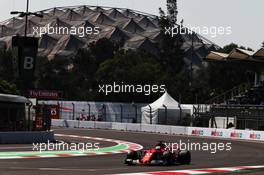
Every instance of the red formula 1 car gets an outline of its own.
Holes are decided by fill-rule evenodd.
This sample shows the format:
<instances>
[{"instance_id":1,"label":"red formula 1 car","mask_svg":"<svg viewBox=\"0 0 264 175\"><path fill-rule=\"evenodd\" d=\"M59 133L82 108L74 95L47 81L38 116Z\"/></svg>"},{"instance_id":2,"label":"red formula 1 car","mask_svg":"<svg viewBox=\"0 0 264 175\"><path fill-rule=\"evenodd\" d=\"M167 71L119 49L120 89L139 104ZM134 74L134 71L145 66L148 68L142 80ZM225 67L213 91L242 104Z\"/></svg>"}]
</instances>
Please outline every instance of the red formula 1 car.
<instances>
[{"instance_id":1,"label":"red formula 1 car","mask_svg":"<svg viewBox=\"0 0 264 175\"><path fill-rule=\"evenodd\" d=\"M191 160L191 153L188 151L183 151L179 150L175 152L171 152L168 148L167 150L166 145L161 142L154 147L156 148L149 149L142 151L133 151L127 154L125 161L125 164L130 165L166 165L185 164L190 164Z\"/></svg>"}]
</instances>

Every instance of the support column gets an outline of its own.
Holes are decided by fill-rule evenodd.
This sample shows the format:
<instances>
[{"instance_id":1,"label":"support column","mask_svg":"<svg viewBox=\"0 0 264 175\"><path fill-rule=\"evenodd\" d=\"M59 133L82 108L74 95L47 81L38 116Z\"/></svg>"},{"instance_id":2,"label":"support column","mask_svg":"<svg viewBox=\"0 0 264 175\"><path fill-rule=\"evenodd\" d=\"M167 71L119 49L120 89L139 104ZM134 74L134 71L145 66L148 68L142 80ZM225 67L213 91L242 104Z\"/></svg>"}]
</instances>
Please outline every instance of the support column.
<instances>
[{"instance_id":1,"label":"support column","mask_svg":"<svg viewBox=\"0 0 264 175\"><path fill-rule=\"evenodd\" d=\"M254 85L255 86L259 85L258 84L258 74L259 73L255 72Z\"/></svg>"}]
</instances>

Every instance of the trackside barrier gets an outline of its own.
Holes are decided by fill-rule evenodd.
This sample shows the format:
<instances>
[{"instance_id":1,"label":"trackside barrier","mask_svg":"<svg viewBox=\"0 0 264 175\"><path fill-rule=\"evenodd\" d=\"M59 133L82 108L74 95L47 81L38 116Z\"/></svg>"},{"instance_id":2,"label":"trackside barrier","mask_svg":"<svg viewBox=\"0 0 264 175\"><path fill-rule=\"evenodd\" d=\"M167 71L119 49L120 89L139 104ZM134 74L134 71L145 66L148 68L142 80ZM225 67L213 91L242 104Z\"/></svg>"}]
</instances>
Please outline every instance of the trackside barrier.
<instances>
[{"instance_id":1,"label":"trackside barrier","mask_svg":"<svg viewBox=\"0 0 264 175\"><path fill-rule=\"evenodd\" d=\"M188 127L187 129L187 127L179 126L172 126L171 129L171 134L177 135L175 134L180 135L186 135Z\"/></svg>"},{"instance_id":2,"label":"trackside barrier","mask_svg":"<svg viewBox=\"0 0 264 175\"><path fill-rule=\"evenodd\" d=\"M157 124L156 128L156 132L164 134L171 134L171 130L172 126L164 126L160 125L159 127Z\"/></svg>"},{"instance_id":3,"label":"trackside barrier","mask_svg":"<svg viewBox=\"0 0 264 175\"><path fill-rule=\"evenodd\" d=\"M80 121L79 124L79 128L85 128L94 129L95 127L95 122L84 121Z\"/></svg>"},{"instance_id":4,"label":"trackside barrier","mask_svg":"<svg viewBox=\"0 0 264 175\"><path fill-rule=\"evenodd\" d=\"M204 137L221 138L234 139L247 140L260 141L264 141L264 131L243 130L227 129L208 128L190 127L177 126L157 125L144 124L122 123L103 122L91 121L79 121L67 120L52 119L52 126L62 127L75 128L79 128L102 129L110 129L128 131L145 132L156 133L182 135L197 136Z\"/></svg>"},{"instance_id":5,"label":"trackside barrier","mask_svg":"<svg viewBox=\"0 0 264 175\"><path fill-rule=\"evenodd\" d=\"M95 128L98 129L112 129L112 123L110 122L95 122Z\"/></svg>"},{"instance_id":6,"label":"trackside barrier","mask_svg":"<svg viewBox=\"0 0 264 175\"><path fill-rule=\"evenodd\" d=\"M199 136L211 137L224 138L234 139L249 140L260 141L264 141L264 132L262 131L244 130L226 129L207 128L189 127L188 127L186 135Z\"/></svg>"},{"instance_id":7,"label":"trackside barrier","mask_svg":"<svg viewBox=\"0 0 264 175\"><path fill-rule=\"evenodd\" d=\"M52 120L52 124L53 126L64 127L63 122L62 120Z\"/></svg>"},{"instance_id":8,"label":"trackside barrier","mask_svg":"<svg viewBox=\"0 0 264 175\"><path fill-rule=\"evenodd\" d=\"M42 143L46 143L49 141L54 141L54 132L52 131L25 131L27 132L22 131L20 132L0 132L0 144L23 144Z\"/></svg>"},{"instance_id":9,"label":"trackside barrier","mask_svg":"<svg viewBox=\"0 0 264 175\"><path fill-rule=\"evenodd\" d=\"M65 125L68 125L69 128L78 128L80 121L74 120L68 120L64 123L68 123Z\"/></svg>"},{"instance_id":10,"label":"trackside barrier","mask_svg":"<svg viewBox=\"0 0 264 175\"><path fill-rule=\"evenodd\" d=\"M127 129L127 125L125 125L122 123L112 123L112 129L117 130L126 131Z\"/></svg>"},{"instance_id":11,"label":"trackside barrier","mask_svg":"<svg viewBox=\"0 0 264 175\"><path fill-rule=\"evenodd\" d=\"M133 124L129 123L127 124L126 125L126 130L129 131L133 131L140 132L141 130L141 124L136 123L138 124Z\"/></svg>"},{"instance_id":12,"label":"trackside barrier","mask_svg":"<svg viewBox=\"0 0 264 175\"><path fill-rule=\"evenodd\" d=\"M156 126L158 125L141 124L141 131L146 132L154 132L155 134L156 130Z\"/></svg>"}]
</instances>

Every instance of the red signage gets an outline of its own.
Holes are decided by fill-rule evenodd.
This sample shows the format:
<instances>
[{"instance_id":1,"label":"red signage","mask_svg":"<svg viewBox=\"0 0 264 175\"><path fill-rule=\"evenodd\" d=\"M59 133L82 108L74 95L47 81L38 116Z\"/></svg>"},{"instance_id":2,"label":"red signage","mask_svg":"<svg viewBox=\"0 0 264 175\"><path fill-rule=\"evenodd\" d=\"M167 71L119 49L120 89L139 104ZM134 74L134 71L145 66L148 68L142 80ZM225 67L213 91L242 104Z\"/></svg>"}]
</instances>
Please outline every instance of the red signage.
<instances>
[{"instance_id":1,"label":"red signage","mask_svg":"<svg viewBox=\"0 0 264 175\"><path fill-rule=\"evenodd\" d=\"M60 97L60 93L57 91L41 90L30 90L29 93L29 98L45 99L59 99Z\"/></svg>"},{"instance_id":2,"label":"red signage","mask_svg":"<svg viewBox=\"0 0 264 175\"><path fill-rule=\"evenodd\" d=\"M59 119L59 114L60 106L58 105L48 105L50 108L50 115L51 119Z\"/></svg>"}]
</instances>

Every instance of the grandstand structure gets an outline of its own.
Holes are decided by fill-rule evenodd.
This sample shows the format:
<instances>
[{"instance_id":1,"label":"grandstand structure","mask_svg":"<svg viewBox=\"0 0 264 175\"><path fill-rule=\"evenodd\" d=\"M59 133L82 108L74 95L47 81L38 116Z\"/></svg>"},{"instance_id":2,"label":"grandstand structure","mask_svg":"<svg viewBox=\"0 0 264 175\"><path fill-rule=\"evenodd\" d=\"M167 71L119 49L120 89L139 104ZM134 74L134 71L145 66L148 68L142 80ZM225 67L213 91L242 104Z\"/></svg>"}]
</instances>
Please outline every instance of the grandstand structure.
<instances>
[{"instance_id":1,"label":"grandstand structure","mask_svg":"<svg viewBox=\"0 0 264 175\"><path fill-rule=\"evenodd\" d=\"M264 48L259 49L255 52L242 49L238 48L234 48L229 54L219 52L211 51L207 56L205 60L209 62L223 63L230 64L241 64L254 65L255 73L255 79L253 84L249 83L244 83L237 86L223 93L218 95L207 101L207 105L199 106L195 108L194 117L196 121L195 125L200 126L212 127L216 127L215 117L222 117L231 118L235 118L235 122L234 124L237 129L245 129L264 130L264 75L263 71L264 55Z\"/></svg>"},{"instance_id":2,"label":"grandstand structure","mask_svg":"<svg viewBox=\"0 0 264 175\"><path fill-rule=\"evenodd\" d=\"M39 56L47 56L50 60L58 57L67 58L74 56L78 49L88 47L89 43L96 41L102 38L107 38L114 42L122 42L125 49L142 49L154 54L158 54L158 44L161 40L161 29L159 26L159 17L154 15L149 14L129 9L97 6L85 6L56 7L56 8L47 9L37 12L43 15L43 18L39 18L34 16L29 17L28 26L28 36L34 35L39 38ZM201 66L204 58L211 51L215 51L220 47L207 39L197 34L182 34L183 43L182 48L185 54L185 61L187 65L192 64L194 69ZM25 19L18 17L14 17L0 23L0 47L10 48L13 35L24 35ZM53 34L45 34L41 36L34 32L34 27L47 27L48 25L55 27L93 27L99 27L99 34L86 35L82 37L70 34L65 35Z\"/></svg>"},{"instance_id":3,"label":"grandstand structure","mask_svg":"<svg viewBox=\"0 0 264 175\"><path fill-rule=\"evenodd\" d=\"M255 52L239 48L235 48L229 53L224 53L212 51L206 56L206 60L208 61L227 62L236 62L234 61L244 62L263 63L264 63L264 48L261 48Z\"/></svg>"}]
</instances>

